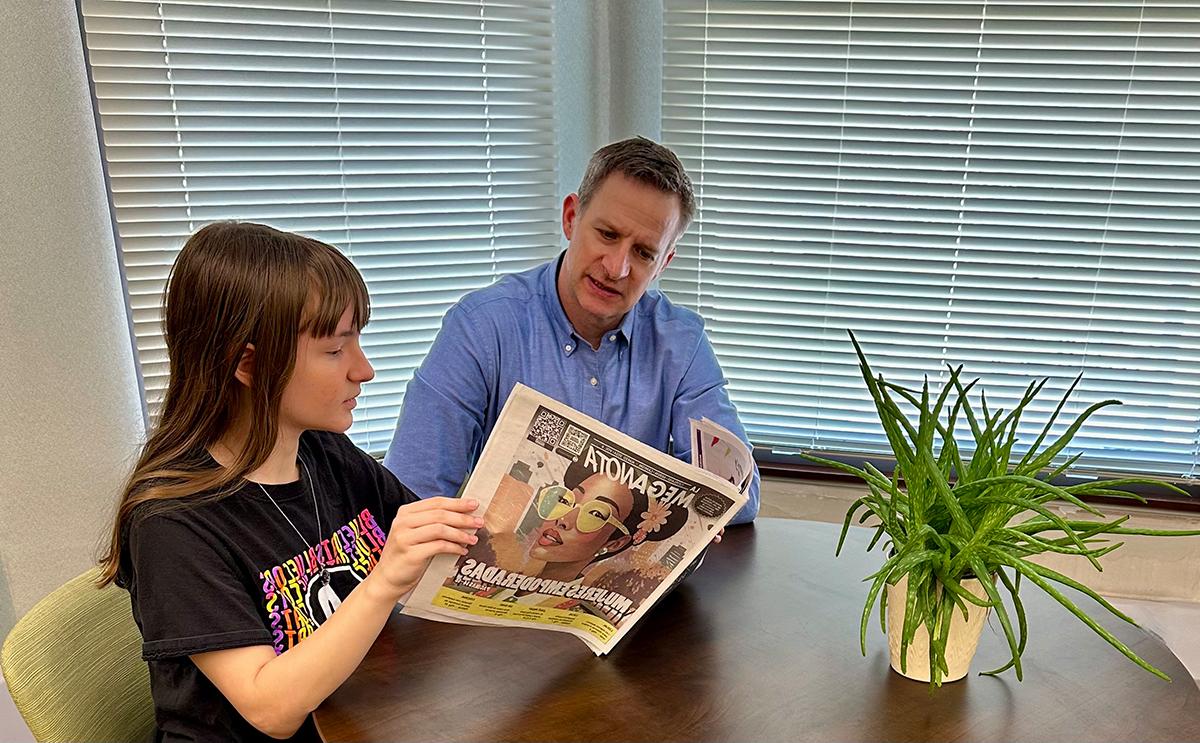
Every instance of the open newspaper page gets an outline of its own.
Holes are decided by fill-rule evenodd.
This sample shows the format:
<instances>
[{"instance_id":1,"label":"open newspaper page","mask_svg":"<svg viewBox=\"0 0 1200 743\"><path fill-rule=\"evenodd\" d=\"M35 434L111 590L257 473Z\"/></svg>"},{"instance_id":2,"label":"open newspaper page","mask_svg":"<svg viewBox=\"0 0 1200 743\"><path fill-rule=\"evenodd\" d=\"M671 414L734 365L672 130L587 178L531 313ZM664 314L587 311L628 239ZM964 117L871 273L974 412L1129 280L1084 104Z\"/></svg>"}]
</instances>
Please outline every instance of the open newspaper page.
<instances>
[{"instance_id":1,"label":"open newspaper page","mask_svg":"<svg viewBox=\"0 0 1200 743\"><path fill-rule=\"evenodd\" d=\"M403 613L450 622L535 627L575 634L599 655L608 652L667 590L748 499L733 483L658 451L523 385L516 385L461 496L479 500L485 524L478 532L479 540L464 556L438 555L404 605Z\"/></svg>"},{"instance_id":2,"label":"open newspaper page","mask_svg":"<svg viewBox=\"0 0 1200 743\"><path fill-rule=\"evenodd\" d=\"M752 452L741 439L727 429L705 417L701 421L691 420L692 444L691 463L728 481L742 493L746 493L753 479L754 465Z\"/></svg>"},{"instance_id":3,"label":"open newspaper page","mask_svg":"<svg viewBox=\"0 0 1200 743\"><path fill-rule=\"evenodd\" d=\"M692 444L690 461L693 465L712 473L736 486L741 494L747 493L755 472L752 452L741 439L727 429L705 417L699 421L690 419ZM696 559L675 582L680 582L702 565L706 549Z\"/></svg>"}]
</instances>

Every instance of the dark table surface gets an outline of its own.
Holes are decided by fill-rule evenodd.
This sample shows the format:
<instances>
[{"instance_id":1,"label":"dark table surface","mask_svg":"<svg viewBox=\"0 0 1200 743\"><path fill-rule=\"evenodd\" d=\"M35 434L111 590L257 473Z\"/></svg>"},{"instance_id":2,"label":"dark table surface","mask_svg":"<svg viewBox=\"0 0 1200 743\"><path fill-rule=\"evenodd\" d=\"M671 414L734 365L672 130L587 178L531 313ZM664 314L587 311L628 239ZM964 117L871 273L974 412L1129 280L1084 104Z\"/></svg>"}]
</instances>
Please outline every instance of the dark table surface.
<instances>
[{"instance_id":1,"label":"dark table surface","mask_svg":"<svg viewBox=\"0 0 1200 743\"><path fill-rule=\"evenodd\" d=\"M1006 661L1007 647L997 621L990 618L968 677L931 693L928 685L903 678L889 669L887 643L873 615L865 659L858 648L858 625L867 585L860 581L883 561L879 552L864 553L870 531L854 528L841 557L833 557L838 530L833 524L761 518L752 526L729 528L723 543L712 548L702 568L659 604L607 657L595 657L576 637L534 629L467 627L394 614L357 672L315 712L315 721L325 740L450 741L803 741L1200 741L1200 691L1184 667L1158 639L1109 615L1084 596L1075 595L1081 607L1175 681L1167 683L1135 666L1032 584L1021 586L1031 629L1023 658L1025 680L1018 683L1011 670L998 678L977 675Z\"/></svg>"}]
</instances>

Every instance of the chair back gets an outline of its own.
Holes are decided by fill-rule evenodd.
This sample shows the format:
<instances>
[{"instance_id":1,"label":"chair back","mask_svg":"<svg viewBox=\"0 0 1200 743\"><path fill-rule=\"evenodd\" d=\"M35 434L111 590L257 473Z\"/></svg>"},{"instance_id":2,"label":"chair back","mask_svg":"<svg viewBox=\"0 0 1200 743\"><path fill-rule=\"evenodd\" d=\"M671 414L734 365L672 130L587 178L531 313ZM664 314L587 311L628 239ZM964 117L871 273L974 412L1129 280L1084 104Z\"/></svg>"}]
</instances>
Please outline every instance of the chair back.
<instances>
[{"instance_id":1,"label":"chair back","mask_svg":"<svg viewBox=\"0 0 1200 743\"><path fill-rule=\"evenodd\" d=\"M147 664L140 657L142 638L133 618L128 592L111 584L100 590L94 586L98 571L93 568L53 591L17 622L0 649L0 662L9 691L19 712L38 741L146 741L154 737L155 721Z\"/></svg>"}]
</instances>

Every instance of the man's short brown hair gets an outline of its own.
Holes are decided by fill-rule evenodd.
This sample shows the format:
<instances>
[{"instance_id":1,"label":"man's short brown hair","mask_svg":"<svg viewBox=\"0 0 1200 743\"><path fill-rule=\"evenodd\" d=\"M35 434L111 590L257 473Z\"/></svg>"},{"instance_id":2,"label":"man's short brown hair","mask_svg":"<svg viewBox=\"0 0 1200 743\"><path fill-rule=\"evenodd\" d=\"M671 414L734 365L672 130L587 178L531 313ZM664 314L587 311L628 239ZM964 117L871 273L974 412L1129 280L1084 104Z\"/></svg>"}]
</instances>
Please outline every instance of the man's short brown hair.
<instances>
[{"instance_id":1,"label":"man's short brown hair","mask_svg":"<svg viewBox=\"0 0 1200 743\"><path fill-rule=\"evenodd\" d=\"M694 215L695 205L692 183L678 157L668 148L644 137L636 136L604 146L592 155L578 190L579 207L582 212L608 175L618 172L630 178L667 193L674 193L679 199L681 222L679 231L680 235L686 230Z\"/></svg>"}]
</instances>

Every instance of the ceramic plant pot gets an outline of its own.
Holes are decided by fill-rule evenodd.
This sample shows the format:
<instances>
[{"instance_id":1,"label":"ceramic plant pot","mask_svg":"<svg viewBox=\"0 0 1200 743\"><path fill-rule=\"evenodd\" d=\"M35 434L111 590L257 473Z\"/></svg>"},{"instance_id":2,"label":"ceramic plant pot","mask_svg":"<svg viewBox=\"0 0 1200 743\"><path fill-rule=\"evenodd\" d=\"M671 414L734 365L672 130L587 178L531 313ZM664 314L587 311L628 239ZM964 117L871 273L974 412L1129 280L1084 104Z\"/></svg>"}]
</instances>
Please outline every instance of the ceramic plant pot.
<instances>
[{"instance_id":1,"label":"ceramic plant pot","mask_svg":"<svg viewBox=\"0 0 1200 743\"><path fill-rule=\"evenodd\" d=\"M891 667L899 674L918 681L929 682L931 677L929 658L929 638L927 629L924 623L918 626L913 639L907 648L906 670L901 670L900 650L907 588L907 575L893 586L887 586L887 626ZM968 613L965 621L960 610L954 609L945 655L949 671L943 675L942 682L956 681L966 676L990 609L967 602ZM981 598L987 598L982 586L977 579L967 579L960 582L964 589Z\"/></svg>"}]
</instances>

